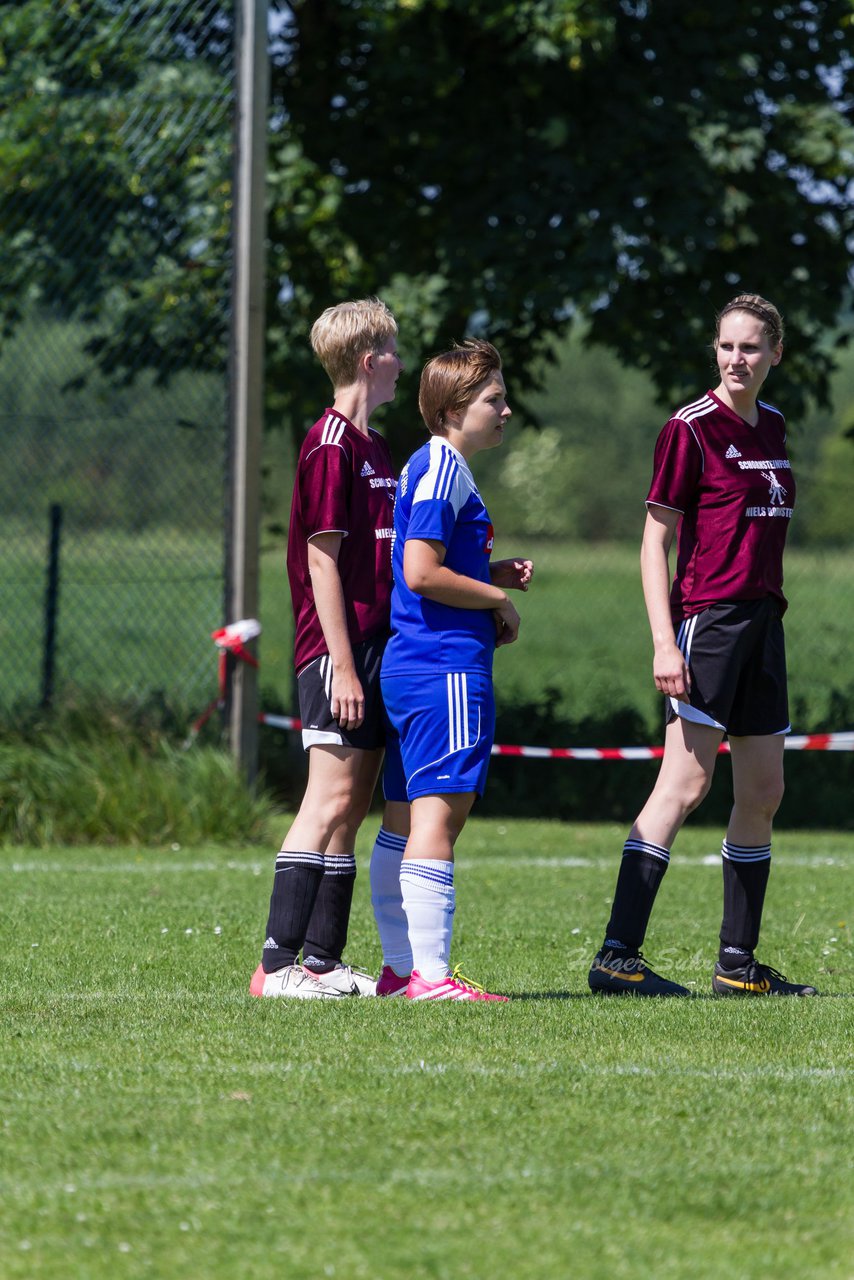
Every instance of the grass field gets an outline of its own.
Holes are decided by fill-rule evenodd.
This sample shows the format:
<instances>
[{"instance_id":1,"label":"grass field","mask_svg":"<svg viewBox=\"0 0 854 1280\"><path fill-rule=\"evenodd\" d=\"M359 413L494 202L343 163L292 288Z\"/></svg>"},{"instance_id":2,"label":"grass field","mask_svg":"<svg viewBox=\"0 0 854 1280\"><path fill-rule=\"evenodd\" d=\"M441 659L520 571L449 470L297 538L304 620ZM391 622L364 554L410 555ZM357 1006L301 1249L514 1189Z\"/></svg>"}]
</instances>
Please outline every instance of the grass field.
<instances>
[{"instance_id":1,"label":"grass field","mask_svg":"<svg viewBox=\"0 0 854 1280\"><path fill-rule=\"evenodd\" d=\"M719 832L691 826L682 834L656 911L646 951L661 970L687 983L702 997L691 1001L602 1001L586 995L586 970L604 925L623 831L612 827L480 821L472 821L460 842L454 958L473 976L515 996L502 1006L429 1006L366 1000L327 1004L252 1001L245 990L259 955L273 854L212 848L2 850L0 860L3 966L0 1274L6 1280L198 1277L245 1280L275 1275L350 1280L614 1280L842 1280L854 1276L854 1188L850 1174L854 1009L851 838L824 832L777 837L761 957L821 989L820 999L724 1001L707 996L719 920ZM368 900L366 830L362 845L348 957L376 971L379 959Z\"/></svg>"}]
</instances>

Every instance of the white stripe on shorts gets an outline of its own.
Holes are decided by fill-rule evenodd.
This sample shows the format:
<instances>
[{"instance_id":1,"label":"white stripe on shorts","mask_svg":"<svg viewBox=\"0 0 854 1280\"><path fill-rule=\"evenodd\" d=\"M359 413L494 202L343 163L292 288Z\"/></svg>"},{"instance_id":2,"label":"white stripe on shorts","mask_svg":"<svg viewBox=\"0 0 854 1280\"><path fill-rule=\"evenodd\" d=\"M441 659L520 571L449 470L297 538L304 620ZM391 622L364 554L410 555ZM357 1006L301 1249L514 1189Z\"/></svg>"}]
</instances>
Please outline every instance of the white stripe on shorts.
<instances>
[{"instance_id":1,"label":"white stripe on shorts","mask_svg":"<svg viewBox=\"0 0 854 1280\"><path fill-rule=\"evenodd\" d=\"M450 753L470 746L467 697L467 673L447 673L447 683L449 734L449 749Z\"/></svg>"},{"instance_id":2,"label":"white stripe on shorts","mask_svg":"<svg viewBox=\"0 0 854 1280\"><path fill-rule=\"evenodd\" d=\"M673 712L682 719L701 724L726 731L726 726L718 722L710 715L670 695L669 700ZM683 655L686 665L690 665L691 650L694 633L699 614L695 614L682 620L679 630L676 643Z\"/></svg>"},{"instance_id":3,"label":"white stripe on shorts","mask_svg":"<svg viewBox=\"0 0 854 1280\"><path fill-rule=\"evenodd\" d=\"M681 623L677 639L677 645L686 660L686 664L690 662L691 647L698 614L694 614L687 618Z\"/></svg>"}]
</instances>

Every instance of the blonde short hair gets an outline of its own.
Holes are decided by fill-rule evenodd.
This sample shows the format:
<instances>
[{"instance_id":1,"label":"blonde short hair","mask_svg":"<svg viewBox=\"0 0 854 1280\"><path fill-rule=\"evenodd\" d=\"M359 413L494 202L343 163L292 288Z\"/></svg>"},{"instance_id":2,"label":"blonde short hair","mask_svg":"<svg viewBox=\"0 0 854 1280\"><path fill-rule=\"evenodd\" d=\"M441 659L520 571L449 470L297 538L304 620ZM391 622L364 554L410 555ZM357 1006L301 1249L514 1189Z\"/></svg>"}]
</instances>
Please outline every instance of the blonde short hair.
<instances>
[{"instance_id":1,"label":"blonde short hair","mask_svg":"<svg viewBox=\"0 0 854 1280\"><path fill-rule=\"evenodd\" d=\"M723 318L732 312L743 311L755 316L763 322L765 332L771 346L775 347L782 343L784 334L784 325L782 317L776 307L758 294L743 294L737 296L725 305L716 318L716 342L720 333L720 325Z\"/></svg>"},{"instance_id":2,"label":"blonde short hair","mask_svg":"<svg viewBox=\"0 0 854 1280\"><path fill-rule=\"evenodd\" d=\"M398 332L398 326L389 308L377 297L344 302L326 309L314 323L310 335L311 346L335 388L349 386L356 382L359 360L366 352L375 353Z\"/></svg>"},{"instance_id":3,"label":"blonde short hair","mask_svg":"<svg viewBox=\"0 0 854 1280\"><path fill-rule=\"evenodd\" d=\"M422 371L418 401L421 414L427 428L433 434L446 435L446 420L449 413L463 411L471 401L478 386L490 376L499 373L502 367L501 357L495 347L485 340L470 339L448 351L430 358Z\"/></svg>"}]
</instances>

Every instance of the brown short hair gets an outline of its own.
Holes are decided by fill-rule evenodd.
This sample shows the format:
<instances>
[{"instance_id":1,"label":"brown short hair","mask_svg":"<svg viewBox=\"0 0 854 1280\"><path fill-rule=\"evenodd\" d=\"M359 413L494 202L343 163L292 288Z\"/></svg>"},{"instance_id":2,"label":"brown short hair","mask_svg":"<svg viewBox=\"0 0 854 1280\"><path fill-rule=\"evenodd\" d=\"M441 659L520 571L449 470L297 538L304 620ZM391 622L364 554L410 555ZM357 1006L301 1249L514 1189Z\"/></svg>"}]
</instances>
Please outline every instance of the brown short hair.
<instances>
[{"instance_id":1,"label":"brown short hair","mask_svg":"<svg viewBox=\"0 0 854 1280\"><path fill-rule=\"evenodd\" d=\"M502 365L500 354L490 342L478 339L469 339L460 345L456 344L448 351L434 356L425 364L421 377L418 402L423 420L431 434L446 434L446 421L448 413L463 411L472 400L477 387L491 375L500 372Z\"/></svg>"},{"instance_id":2,"label":"brown short hair","mask_svg":"<svg viewBox=\"0 0 854 1280\"><path fill-rule=\"evenodd\" d=\"M757 317L763 322L765 334L769 339L771 345L775 347L783 342L784 330L783 319L776 307L758 294L741 294L727 303L717 316L715 338L719 338L721 321L728 314L738 311L744 311Z\"/></svg>"},{"instance_id":3,"label":"brown short hair","mask_svg":"<svg viewBox=\"0 0 854 1280\"><path fill-rule=\"evenodd\" d=\"M312 326L310 338L312 348L331 380L334 388L349 386L356 381L359 358L367 352L376 353L388 339L398 334L398 326L389 308L379 298L371 297L366 299L344 302L326 309Z\"/></svg>"}]
</instances>

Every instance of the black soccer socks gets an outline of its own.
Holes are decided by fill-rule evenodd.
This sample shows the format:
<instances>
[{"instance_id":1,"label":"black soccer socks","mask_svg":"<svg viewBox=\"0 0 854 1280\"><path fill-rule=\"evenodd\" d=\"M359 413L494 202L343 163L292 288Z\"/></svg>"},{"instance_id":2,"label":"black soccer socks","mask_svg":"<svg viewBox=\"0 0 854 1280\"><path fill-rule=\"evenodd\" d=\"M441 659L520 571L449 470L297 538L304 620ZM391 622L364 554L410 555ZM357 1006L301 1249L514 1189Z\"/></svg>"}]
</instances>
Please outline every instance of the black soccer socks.
<instances>
[{"instance_id":1,"label":"black soccer socks","mask_svg":"<svg viewBox=\"0 0 854 1280\"><path fill-rule=\"evenodd\" d=\"M277 857L262 962L263 972L270 973L293 964L303 945L324 874L324 855L319 852L282 850Z\"/></svg>"},{"instance_id":2,"label":"black soccer socks","mask_svg":"<svg viewBox=\"0 0 854 1280\"><path fill-rule=\"evenodd\" d=\"M670 859L669 849L631 837L625 843L606 938L619 941L628 951L637 952L642 945L656 896Z\"/></svg>"},{"instance_id":3,"label":"black soccer socks","mask_svg":"<svg viewBox=\"0 0 854 1280\"><path fill-rule=\"evenodd\" d=\"M329 972L341 961L346 942L356 875L355 855L328 855L324 856L324 873L318 890L303 947L304 965L315 973Z\"/></svg>"},{"instance_id":4,"label":"black soccer socks","mask_svg":"<svg viewBox=\"0 0 854 1280\"><path fill-rule=\"evenodd\" d=\"M771 853L770 844L756 847L734 845L725 839L722 846L722 859L724 898L723 916L720 934L720 963L733 968L745 963L739 956L739 952L751 957L758 942L766 889L770 870Z\"/></svg>"}]
</instances>

